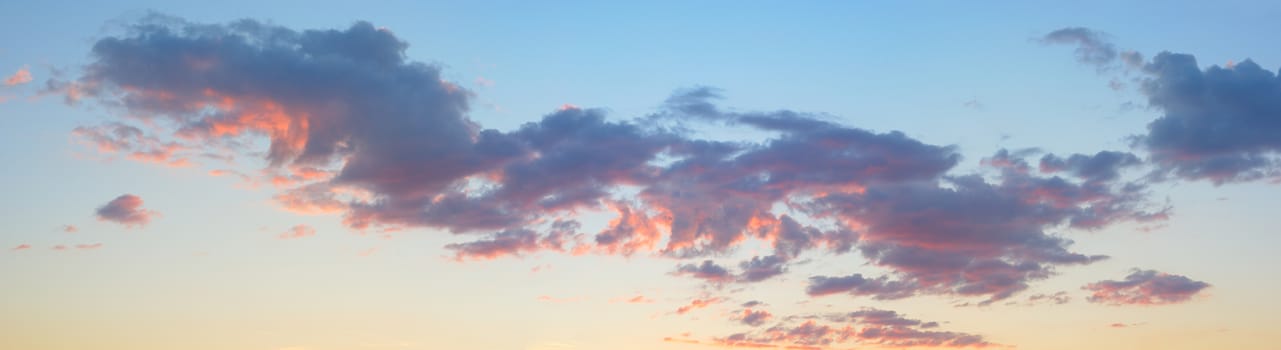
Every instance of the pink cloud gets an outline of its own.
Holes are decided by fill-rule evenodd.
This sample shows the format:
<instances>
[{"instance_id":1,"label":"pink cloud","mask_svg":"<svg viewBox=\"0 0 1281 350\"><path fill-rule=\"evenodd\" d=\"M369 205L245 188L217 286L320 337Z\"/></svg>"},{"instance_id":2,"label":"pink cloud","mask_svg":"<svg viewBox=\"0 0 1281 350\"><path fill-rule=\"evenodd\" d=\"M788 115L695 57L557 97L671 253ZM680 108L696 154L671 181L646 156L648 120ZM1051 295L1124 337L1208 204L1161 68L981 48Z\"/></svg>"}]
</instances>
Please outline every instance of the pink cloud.
<instances>
[{"instance_id":1,"label":"pink cloud","mask_svg":"<svg viewBox=\"0 0 1281 350\"><path fill-rule=\"evenodd\" d=\"M75 245L75 248L83 250L91 250L100 248L104 245L101 243L94 243L92 244L79 244Z\"/></svg>"},{"instance_id":2,"label":"pink cloud","mask_svg":"<svg viewBox=\"0 0 1281 350\"><path fill-rule=\"evenodd\" d=\"M124 194L114 199L100 207L96 210L96 214L99 220L113 222L123 225L128 228L143 227L149 223L153 218L160 214L155 211L143 208L143 201L140 197L130 194Z\"/></svg>"},{"instance_id":3,"label":"pink cloud","mask_svg":"<svg viewBox=\"0 0 1281 350\"><path fill-rule=\"evenodd\" d=\"M4 84L8 86L14 86L28 83L32 81L32 76L27 66L23 66L13 74L5 79Z\"/></svg>"},{"instance_id":4,"label":"pink cloud","mask_svg":"<svg viewBox=\"0 0 1281 350\"><path fill-rule=\"evenodd\" d=\"M295 239L309 237L316 235L316 229L308 225L302 224L294 225L284 232L278 235L278 238L283 239Z\"/></svg>"},{"instance_id":5,"label":"pink cloud","mask_svg":"<svg viewBox=\"0 0 1281 350\"><path fill-rule=\"evenodd\" d=\"M18 251L23 250L27 250L32 248L32 246L28 244L21 244L17 246L16 246L10 250Z\"/></svg>"},{"instance_id":6,"label":"pink cloud","mask_svg":"<svg viewBox=\"0 0 1281 350\"><path fill-rule=\"evenodd\" d=\"M79 231L78 227L74 225L65 225L62 227L62 231L68 233L74 233Z\"/></svg>"},{"instance_id":7,"label":"pink cloud","mask_svg":"<svg viewBox=\"0 0 1281 350\"><path fill-rule=\"evenodd\" d=\"M699 298L691 300L689 304L679 307L675 312L682 315L694 310L706 308L712 305L720 303L724 300L716 296L709 298Z\"/></svg>"}]
</instances>

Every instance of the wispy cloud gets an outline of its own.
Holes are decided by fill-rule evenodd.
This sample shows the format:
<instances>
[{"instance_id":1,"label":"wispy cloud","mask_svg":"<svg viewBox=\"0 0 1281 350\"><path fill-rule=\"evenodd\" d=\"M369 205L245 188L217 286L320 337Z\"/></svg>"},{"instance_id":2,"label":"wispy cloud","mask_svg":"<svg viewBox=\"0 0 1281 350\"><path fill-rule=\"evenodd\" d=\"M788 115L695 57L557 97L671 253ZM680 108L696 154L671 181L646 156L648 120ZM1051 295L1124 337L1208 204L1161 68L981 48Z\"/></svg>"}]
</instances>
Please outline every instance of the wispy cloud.
<instances>
[{"instance_id":1,"label":"wispy cloud","mask_svg":"<svg viewBox=\"0 0 1281 350\"><path fill-rule=\"evenodd\" d=\"M4 84L7 86L13 86L25 84L31 82L33 79L28 66L23 66L18 70L14 73L5 79Z\"/></svg>"},{"instance_id":2,"label":"wispy cloud","mask_svg":"<svg viewBox=\"0 0 1281 350\"><path fill-rule=\"evenodd\" d=\"M1117 305L1155 305L1172 304L1186 302L1211 285L1207 283L1193 280L1184 276L1168 274L1152 270L1142 270L1136 269L1123 280L1106 280L1088 284L1081 288L1093 293L1088 299L1090 302Z\"/></svg>"},{"instance_id":3,"label":"wispy cloud","mask_svg":"<svg viewBox=\"0 0 1281 350\"><path fill-rule=\"evenodd\" d=\"M316 233L316 229L309 225L303 224L299 224L291 227L284 232L278 235L278 238L283 239L296 239L314 236Z\"/></svg>"}]
</instances>

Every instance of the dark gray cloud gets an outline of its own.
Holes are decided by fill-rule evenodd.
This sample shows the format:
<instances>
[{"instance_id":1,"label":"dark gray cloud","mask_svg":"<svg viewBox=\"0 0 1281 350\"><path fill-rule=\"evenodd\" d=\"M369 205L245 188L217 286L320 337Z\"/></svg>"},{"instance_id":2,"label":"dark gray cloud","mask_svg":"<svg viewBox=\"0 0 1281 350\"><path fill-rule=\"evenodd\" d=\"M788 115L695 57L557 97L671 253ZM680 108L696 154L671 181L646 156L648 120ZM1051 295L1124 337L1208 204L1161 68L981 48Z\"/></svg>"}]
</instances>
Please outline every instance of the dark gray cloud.
<instances>
[{"instance_id":1,"label":"dark gray cloud","mask_svg":"<svg viewBox=\"0 0 1281 350\"><path fill-rule=\"evenodd\" d=\"M1143 68L1150 76L1143 80L1142 90L1148 97L1149 105L1161 111L1162 116L1148 124L1147 133L1133 137L1134 144L1149 152L1153 162L1160 166L1164 174L1191 180L1207 180L1217 184L1275 178L1281 174L1281 163L1277 160L1281 151L1281 81L1275 73L1264 69L1254 62L1247 60L1229 67L1212 66L1202 69L1192 55L1162 52Z\"/></svg>"},{"instance_id":2,"label":"dark gray cloud","mask_svg":"<svg viewBox=\"0 0 1281 350\"><path fill-rule=\"evenodd\" d=\"M1090 302L1117 305L1156 305L1180 303L1187 301L1211 285L1207 283L1193 280L1184 276L1168 274L1152 270L1143 270L1135 269L1121 281L1106 280L1088 284L1081 288L1093 293L1087 298Z\"/></svg>"}]
</instances>

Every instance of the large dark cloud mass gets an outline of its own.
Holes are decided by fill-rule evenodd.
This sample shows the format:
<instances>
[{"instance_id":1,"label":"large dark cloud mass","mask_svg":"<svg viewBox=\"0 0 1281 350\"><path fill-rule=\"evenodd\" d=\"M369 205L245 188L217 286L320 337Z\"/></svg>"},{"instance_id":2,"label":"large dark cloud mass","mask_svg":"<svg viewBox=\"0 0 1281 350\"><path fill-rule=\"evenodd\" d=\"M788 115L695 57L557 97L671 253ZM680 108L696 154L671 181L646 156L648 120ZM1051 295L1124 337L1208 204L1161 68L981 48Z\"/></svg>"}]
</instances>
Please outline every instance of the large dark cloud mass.
<instances>
[{"instance_id":1,"label":"large dark cloud mass","mask_svg":"<svg viewBox=\"0 0 1281 350\"><path fill-rule=\"evenodd\" d=\"M655 114L632 120L610 120L601 109L561 108L511 131L489 130L467 117L471 93L441 78L439 68L406 59L407 44L391 32L361 21L344 30L295 30L249 20L214 26L154 16L127 27L126 33L101 39L93 46L92 61L77 80L49 83L84 101L94 101L154 125L154 135L120 121L76 130L78 134L105 152L142 152L163 163L202 157L228 160L261 155L269 182L282 187L275 199L287 209L308 213L342 213L346 224L357 230L427 227L463 234L488 234L476 241L448 245L458 259L484 259L546 251L627 255L645 253L695 261L677 266L676 273L719 284L761 282L784 274L803 254L859 254L885 271L882 275L811 276L810 295L845 293L886 299L928 293L1000 300L1026 289L1030 282L1052 276L1056 267L1093 263L1105 257L1073 252L1063 230L1094 230L1117 222L1161 220L1165 211L1148 209L1143 184L1124 181L1121 171L1136 164L1137 156L1120 152L1042 157L1038 173L1022 157L1003 151L982 163L997 176L952 173L961 159L955 147L928 144L899 132L873 132L795 111L734 112L718 107L718 91L701 87L675 93ZM754 130L769 136L762 140L730 141L698 138L684 128L653 125L697 123ZM749 241L764 242L770 250L733 265L713 261ZM613 218L600 230L588 231L576 216L586 212L614 212ZM1111 48L1082 38L1084 60L1108 59ZM896 328L881 330L905 337L953 336ZM963 337L940 340L941 344L974 344Z\"/></svg>"},{"instance_id":2,"label":"large dark cloud mass","mask_svg":"<svg viewBox=\"0 0 1281 350\"><path fill-rule=\"evenodd\" d=\"M1269 178L1276 180L1281 173L1281 103L1281 80L1276 73L1266 70L1249 60L1227 67L1213 66L1202 69L1192 55L1162 52L1143 68L1151 77L1143 81L1142 90L1148 96L1150 105L1162 111L1162 116L1148 124L1148 133L1135 138L1136 145L1151 152L1152 160L1174 175L1188 179L1205 179L1218 184Z\"/></svg>"},{"instance_id":3,"label":"large dark cloud mass","mask_svg":"<svg viewBox=\"0 0 1281 350\"><path fill-rule=\"evenodd\" d=\"M1088 28L1070 27L1054 31L1041 38L1044 43L1076 45L1077 61L1104 69L1122 66L1139 75L1132 79L1137 82L1150 107L1162 115L1148 124L1146 133L1133 136L1131 140L1134 146L1149 153L1148 157L1156 169L1153 180L1181 179L1209 181L1218 184L1266 179L1273 181L1281 180L1281 77L1249 59L1225 66L1212 65L1203 69L1192 54L1161 52L1146 61L1141 54L1131 51L1119 51L1102 33ZM1072 161L1050 159L1049 165L1063 164Z\"/></svg>"}]
</instances>

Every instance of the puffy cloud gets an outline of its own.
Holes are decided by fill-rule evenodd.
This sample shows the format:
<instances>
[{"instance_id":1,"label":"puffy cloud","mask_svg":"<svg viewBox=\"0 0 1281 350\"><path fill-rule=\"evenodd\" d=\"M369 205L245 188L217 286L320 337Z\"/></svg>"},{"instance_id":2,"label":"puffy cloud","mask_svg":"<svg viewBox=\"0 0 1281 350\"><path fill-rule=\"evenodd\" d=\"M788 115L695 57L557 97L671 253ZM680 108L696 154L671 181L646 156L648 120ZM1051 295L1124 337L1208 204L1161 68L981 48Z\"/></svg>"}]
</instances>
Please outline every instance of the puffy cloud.
<instances>
[{"instance_id":1,"label":"puffy cloud","mask_svg":"<svg viewBox=\"0 0 1281 350\"><path fill-rule=\"evenodd\" d=\"M682 275L704 280L713 283L723 283L732 281L734 278L733 274L725 268L715 263L711 260L705 260L700 264L685 264L679 265L673 274L678 275Z\"/></svg>"},{"instance_id":2,"label":"puffy cloud","mask_svg":"<svg viewBox=\"0 0 1281 350\"><path fill-rule=\"evenodd\" d=\"M4 82L5 86L14 86L28 83L32 81L32 76L27 66L23 66L13 74L6 78Z\"/></svg>"},{"instance_id":3,"label":"puffy cloud","mask_svg":"<svg viewBox=\"0 0 1281 350\"><path fill-rule=\"evenodd\" d=\"M155 217L160 214L155 211L143 208L143 201L141 197L130 194L123 194L110 201L97 209L95 213L99 220L114 222L129 228L142 227L146 225Z\"/></svg>"},{"instance_id":4,"label":"puffy cloud","mask_svg":"<svg viewBox=\"0 0 1281 350\"><path fill-rule=\"evenodd\" d=\"M316 232L315 228L308 225L302 224L291 226L288 230L278 235L278 238L283 239L295 239L309 237L314 236Z\"/></svg>"},{"instance_id":5,"label":"puffy cloud","mask_svg":"<svg viewBox=\"0 0 1281 350\"><path fill-rule=\"evenodd\" d=\"M759 326L770 320L773 316L768 311L762 310L744 309L739 316L735 318L744 324L752 326Z\"/></svg>"},{"instance_id":6,"label":"puffy cloud","mask_svg":"<svg viewBox=\"0 0 1281 350\"><path fill-rule=\"evenodd\" d=\"M1211 285L1207 283L1193 280L1184 276L1163 273L1152 270L1142 270L1136 269L1122 281L1106 280L1088 284L1081 288L1093 293L1087 298L1090 302L1117 305L1157 305L1181 303L1187 301Z\"/></svg>"},{"instance_id":7,"label":"puffy cloud","mask_svg":"<svg viewBox=\"0 0 1281 350\"><path fill-rule=\"evenodd\" d=\"M762 281L785 273L793 260L820 249L832 254L859 253L889 274L864 278L856 285L810 285L813 296L835 290L880 298L896 298L922 293L1005 298L1026 288L1028 282L1049 277L1056 266L1088 263L1103 258L1069 251L1071 241L1051 232L1062 229L1095 229L1123 220L1158 220L1163 212L1143 212L1144 187L1118 181L1119 170L1132 164L1122 153L1046 159L1048 174L1032 174L1024 160L1010 156L998 181L975 175L948 175L961 160L955 147L928 144L897 131L877 132L843 125L823 116L792 111L738 112L718 107L719 91L700 87L674 93L657 113L635 120L609 120L604 110L566 106L510 131L487 129L467 117L472 93L441 78L440 68L407 59L403 40L362 21L342 30L295 30L250 20L210 25L157 16L133 24L123 33L98 40L83 76L67 83L79 97L117 108L155 128L151 134L119 122L78 129L77 134L103 151L139 153L168 162L216 150L261 155L273 183L283 188L273 198L288 210L311 214L342 213L345 224L355 229L425 227L466 234L486 234L478 240L448 245L459 260L520 256L541 251L627 255L649 253L680 259L699 259L724 254L751 240L766 242L773 251L739 263L735 272L711 262L679 264L676 272L717 283ZM696 122L752 129L770 135L759 141L698 140L678 124ZM1046 40L1082 44L1090 60L1102 59L1111 48L1086 35L1072 40L1070 32ZM575 219L582 212L611 212L616 214L599 232L579 232Z\"/></svg>"},{"instance_id":8,"label":"puffy cloud","mask_svg":"<svg viewBox=\"0 0 1281 350\"><path fill-rule=\"evenodd\" d=\"M1111 176L1085 172L1086 181L1074 181L1066 178L1033 176L1025 160L1004 150L983 163L1001 170L1000 180L993 182L977 176L950 176L936 182L916 182L870 187L861 193L832 194L816 199L812 208L817 214L835 215L863 227L859 251L875 264L892 269L895 278L868 278L858 274L844 277L818 277L811 279L810 295L823 295L841 292L885 298L896 298L918 293L988 296L986 303L1006 298L1027 288L1029 282L1050 277L1055 266L1085 264L1107 258L1099 255L1086 255L1070 251L1071 240L1047 232L1057 228L1094 229L1121 221L1142 222L1165 219L1166 209L1148 210L1144 186L1136 183L1114 183L1099 181Z\"/></svg>"},{"instance_id":9,"label":"puffy cloud","mask_svg":"<svg viewBox=\"0 0 1281 350\"><path fill-rule=\"evenodd\" d=\"M1277 177L1281 174L1281 104L1281 78L1250 60L1228 67L1211 66L1202 70L1192 55L1162 52L1143 68L1149 75L1142 83L1142 91L1147 95L1149 105L1161 111L1163 115L1148 124L1146 133L1132 138L1135 145L1148 151L1153 162L1160 166L1162 173L1189 180L1206 180L1219 184Z\"/></svg>"},{"instance_id":10,"label":"puffy cloud","mask_svg":"<svg viewBox=\"0 0 1281 350\"><path fill-rule=\"evenodd\" d=\"M758 256L739 264L743 271L739 279L746 282L758 282L786 273L785 260L775 255L771 255L762 257Z\"/></svg>"}]
</instances>

